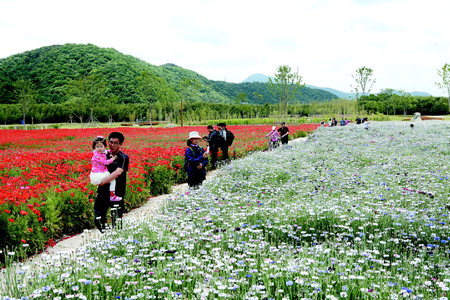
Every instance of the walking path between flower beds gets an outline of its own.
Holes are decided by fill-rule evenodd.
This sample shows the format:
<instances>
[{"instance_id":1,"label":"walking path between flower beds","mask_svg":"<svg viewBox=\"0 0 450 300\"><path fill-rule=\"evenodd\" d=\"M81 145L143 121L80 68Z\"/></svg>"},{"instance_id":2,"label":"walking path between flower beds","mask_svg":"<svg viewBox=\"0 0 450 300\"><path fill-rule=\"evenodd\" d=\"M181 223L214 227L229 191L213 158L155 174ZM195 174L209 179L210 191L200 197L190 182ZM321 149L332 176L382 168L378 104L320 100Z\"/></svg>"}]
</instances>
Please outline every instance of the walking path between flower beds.
<instances>
[{"instance_id":1,"label":"walking path between flower beds","mask_svg":"<svg viewBox=\"0 0 450 300\"><path fill-rule=\"evenodd\" d=\"M102 237L102 234L96 229L86 229L83 233L61 240L53 247L49 247L43 252L31 258L24 264L38 265L41 261L51 259L52 255L62 254L69 255L75 252L80 247L91 240ZM173 185L171 194L166 194L150 198L144 205L129 212L124 214L124 218L139 218L150 217L158 212L163 205L164 202L188 191L188 187L187 183L178 185L174 186ZM304 142L308 138L297 138L289 142L291 143ZM212 171L207 173L207 179L211 178L215 175L217 171Z\"/></svg>"}]
</instances>

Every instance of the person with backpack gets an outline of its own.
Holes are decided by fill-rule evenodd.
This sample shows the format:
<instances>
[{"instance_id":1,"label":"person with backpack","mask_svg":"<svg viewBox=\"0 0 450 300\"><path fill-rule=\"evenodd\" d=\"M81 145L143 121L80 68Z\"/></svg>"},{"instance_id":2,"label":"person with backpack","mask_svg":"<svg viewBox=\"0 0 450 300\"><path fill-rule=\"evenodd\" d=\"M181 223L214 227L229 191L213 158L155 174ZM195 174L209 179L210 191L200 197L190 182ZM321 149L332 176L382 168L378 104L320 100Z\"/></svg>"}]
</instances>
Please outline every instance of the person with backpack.
<instances>
[{"instance_id":1,"label":"person with backpack","mask_svg":"<svg viewBox=\"0 0 450 300\"><path fill-rule=\"evenodd\" d=\"M207 141L211 158L211 169L215 169L217 167L217 163L218 151L220 147L223 143L223 138L219 133L218 131L214 129L212 125L207 125L207 129L209 133L207 137L206 135L203 139Z\"/></svg>"},{"instance_id":2,"label":"person with backpack","mask_svg":"<svg viewBox=\"0 0 450 300\"><path fill-rule=\"evenodd\" d=\"M191 188L197 188L206 178L206 168L205 168L208 163L208 153L204 149L199 146L199 143L202 138L197 131L191 131L189 135L187 142L187 146L188 146L185 150L185 169L187 173L188 179L188 186Z\"/></svg>"},{"instance_id":3,"label":"person with backpack","mask_svg":"<svg viewBox=\"0 0 450 300\"><path fill-rule=\"evenodd\" d=\"M225 123L218 123L217 125L219 132L223 139L220 149L222 150L222 156L224 160L228 160L229 158L228 151L229 147L233 144L234 139L234 135L231 131L227 130L226 125Z\"/></svg>"}]
</instances>

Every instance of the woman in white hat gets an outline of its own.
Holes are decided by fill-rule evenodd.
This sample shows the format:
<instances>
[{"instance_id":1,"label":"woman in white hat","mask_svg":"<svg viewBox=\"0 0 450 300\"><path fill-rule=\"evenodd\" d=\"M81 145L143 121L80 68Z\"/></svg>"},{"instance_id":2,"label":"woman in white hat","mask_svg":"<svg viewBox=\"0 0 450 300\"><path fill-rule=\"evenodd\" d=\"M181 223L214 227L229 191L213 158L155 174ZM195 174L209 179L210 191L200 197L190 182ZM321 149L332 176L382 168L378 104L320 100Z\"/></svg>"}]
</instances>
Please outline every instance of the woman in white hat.
<instances>
[{"instance_id":1,"label":"woman in white hat","mask_svg":"<svg viewBox=\"0 0 450 300\"><path fill-rule=\"evenodd\" d=\"M199 143L202 138L197 131L191 131L189 135L187 142L187 147L185 151L185 169L187 173L188 177L188 186L192 188L198 187L205 180L206 176L206 171L205 167L208 163L208 153L204 149L199 146Z\"/></svg>"}]
</instances>

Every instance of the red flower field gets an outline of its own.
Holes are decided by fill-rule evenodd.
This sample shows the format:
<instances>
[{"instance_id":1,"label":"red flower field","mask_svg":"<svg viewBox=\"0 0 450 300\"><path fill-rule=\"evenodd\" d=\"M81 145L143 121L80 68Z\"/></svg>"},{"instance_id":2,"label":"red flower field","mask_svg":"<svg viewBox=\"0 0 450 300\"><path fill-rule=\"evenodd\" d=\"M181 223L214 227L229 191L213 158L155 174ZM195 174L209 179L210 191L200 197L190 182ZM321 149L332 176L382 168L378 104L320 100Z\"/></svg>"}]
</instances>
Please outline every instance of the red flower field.
<instances>
[{"instance_id":1,"label":"red flower field","mask_svg":"<svg viewBox=\"0 0 450 300\"><path fill-rule=\"evenodd\" d=\"M0 130L0 248L18 245L25 242L29 243L31 251L37 250L50 240L60 237L64 234L72 234L92 225L92 203L95 196L95 187L89 183L89 179L92 139L99 135L107 136L111 131L121 131L126 139L122 150L130 156L130 167L126 201L129 208L141 205L147 197L160 191L157 184L173 184L182 177L176 178L181 168L186 139L190 131L199 131L201 135L207 135L206 126L159 128L111 128L26 130ZM270 131L270 126L227 126L237 136L230 150L230 156L239 157L250 151L266 148L265 134ZM292 136L301 131L313 131L320 125L316 124L305 124L297 126L288 126ZM159 183L152 172L171 172L174 178L172 182Z\"/></svg>"}]
</instances>

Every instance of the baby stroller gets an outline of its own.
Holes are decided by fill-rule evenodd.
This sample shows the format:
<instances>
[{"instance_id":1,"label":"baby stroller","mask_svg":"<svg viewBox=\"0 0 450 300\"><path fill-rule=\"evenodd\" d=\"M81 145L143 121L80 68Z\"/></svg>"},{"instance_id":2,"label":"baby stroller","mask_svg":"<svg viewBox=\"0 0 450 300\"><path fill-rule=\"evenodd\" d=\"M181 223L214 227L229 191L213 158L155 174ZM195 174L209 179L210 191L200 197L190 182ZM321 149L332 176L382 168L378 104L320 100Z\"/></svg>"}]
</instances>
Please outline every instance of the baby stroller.
<instances>
[{"instance_id":1,"label":"baby stroller","mask_svg":"<svg viewBox=\"0 0 450 300\"><path fill-rule=\"evenodd\" d=\"M268 150L271 151L279 147L281 142L280 141L279 137L278 139L274 140L273 139L269 139L268 146Z\"/></svg>"}]
</instances>

